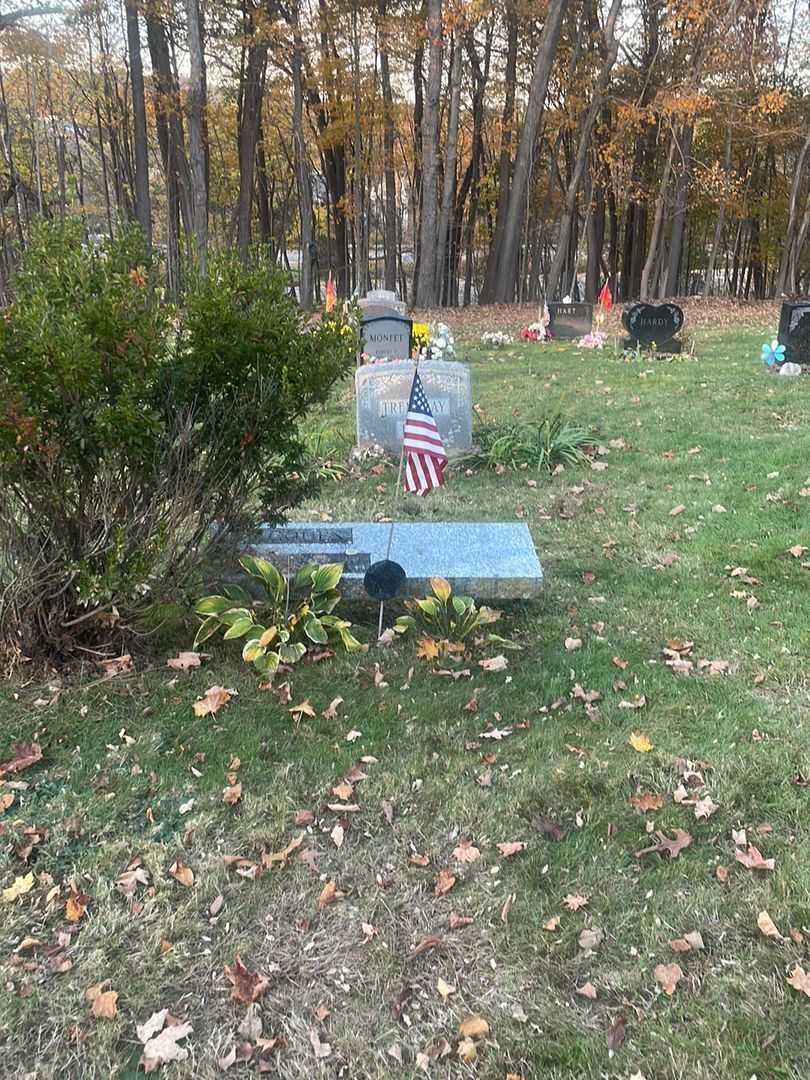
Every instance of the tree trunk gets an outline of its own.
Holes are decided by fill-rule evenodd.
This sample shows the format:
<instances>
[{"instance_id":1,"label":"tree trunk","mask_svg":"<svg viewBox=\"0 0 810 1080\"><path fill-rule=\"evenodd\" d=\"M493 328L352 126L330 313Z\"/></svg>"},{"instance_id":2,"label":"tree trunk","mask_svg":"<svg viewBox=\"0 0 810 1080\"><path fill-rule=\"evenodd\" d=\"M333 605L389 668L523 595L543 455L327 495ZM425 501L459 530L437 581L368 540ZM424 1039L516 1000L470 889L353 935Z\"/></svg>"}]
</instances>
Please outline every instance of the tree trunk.
<instances>
[{"instance_id":1,"label":"tree trunk","mask_svg":"<svg viewBox=\"0 0 810 1080\"><path fill-rule=\"evenodd\" d=\"M295 166L298 189L300 226L300 303L304 310L310 310L312 303L312 261L310 257L310 244L312 240L312 200L305 139L303 111L304 94L303 79L303 46L300 29L299 0L295 0L292 6L293 32L294 38L292 64L293 88L293 132L295 156Z\"/></svg>"},{"instance_id":2,"label":"tree trunk","mask_svg":"<svg viewBox=\"0 0 810 1080\"><path fill-rule=\"evenodd\" d=\"M433 307L437 301L437 249L436 242L438 223L439 105L442 71L442 0L427 0L427 30L429 42L429 63L422 133L422 190L420 224L420 263L416 291L416 306L421 307Z\"/></svg>"},{"instance_id":3,"label":"tree trunk","mask_svg":"<svg viewBox=\"0 0 810 1080\"><path fill-rule=\"evenodd\" d=\"M502 238L498 248L498 268L492 299L497 302L509 302L514 298L520 238L532 163L533 150L544 109L546 94L568 0L550 0L537 53L512 179Z\"/></svg>"},{"instance_id":4,"label":"tree trunk","mask_svg":"<svg viewBox=\"0 0 810 1080\"><path fill-rule=\"evenodd\" d=\"M680 146L681 167L677 177L670 241L669 262L666 280L665 292L666 296L677 296L679 291L679 279L682 256L684 231L687 211L687 200L691 169L691 153L694 129L694 125L690 123L683 128Z\"/></svg>"},{"instance_id":5,"label":"tree trunk","mask_svg":"<svg viewBox=\"0 0 810 1080\"><path fill-rule=\"evenodd\" d=\"M388 28L386 24L386 0L378 0L379 28L379 48L380 74L383 102L383 144L384 198L384 289L396 293L397 283L397 225L396 180L394 154L395 134L392 87L391 83L388 44Z\"/></svg>"},{"instance_id":6,"label":"tree trunk","mask_svg":"<svg viewBox=\"0 0 810 1080\"><path fill-rule=\"evenodd\" d=\"M789 271L792 260L798 265L798 257L794 261L793 253L794 244L799 229L800 199L804 178L805 165L810 154L810 126L798 158L791 188L787 228L776 283L776 290L777 296L783 295L788 284L793 285L789 280Z\"/></svg>"},{"instance_id":7,"label":"tree trunk","mask_svg":"<svg viewBox=\"0 0 810 1080\"><path fill-rule=\"evenodd\" d=\"M238 138L239 160L239 192L237 204L237 247L242 258L246 258L250 246L252 233L251 225L254 185L256 150L261 119L262 99L264 91L268 48L265 40L260 40L255 21L256 9L251 9L248 18L249 47L245 72Z\"/></svg>"},{"instance_id":8,"label":"tree trunk","mask_svg":"<svg viewBox=\"0 0 810 1080\"><path fill-rule=\"evenodd\" d=\"M462 42L458 35L455 41L450 77L450 104L449 108L442 197L440 210L436 256L438 285L437 294L441 302L451 303L449 286L452 275L446 272L447 257L450 247L450 227L457 176L458 141L462 65Z\"/></svg>"},{"instance_id":9,"label":"tree trunk","mask_svg":"<svg viewBox=\"0 0 810 1080\"><path fill-rule=\"evenodd\" d=\"M658 196L656 200L654 217L646 259L642 270L639 294L641 300L648 300L650 296L650 283L658 255L662 236L665 204L676 146L674 131L671 136L667 159L661 179Z\"/></svg>"},{"instance_id":10,"label":"tree trunk","mask_svg":"<svg viewBox=\"0 0 810 1080\"><path fill-rule=\"evenodd\" d=\"M206 275L208 232L208 192L206 158L204 113L206 102L206 76L204 54L204 29L198 0L186 0L190 70L187 98L192 217L194 242L198 270L202 276Z\"/></svg>"},{"instance_id":11,"label":"tree trunk","mask_svg":"<svg viewBox=\"0 0 810 1080\"><path fill-rule=\"evenodd\" d=\"M151 203L149 185L147 127L145 104L145 95L138 10L136 0L125 0L127 38L132 89L135 169L134 182L135 208L136 217L145 236L147 244L151 249L152 237Z\"/></svg>"},{"instance_id":12,"label":"tree trunk","mask_svg":"<svg viewBox=\"0 0 810 1080\"><path fill-rule=\"evenodd\" d=\"M707 298L713 294L713 285L716 263L722 238L726 211L726 200L724 195L719 207L714 234L709 256L702 297ZM727 126L724 153L724 175L727 182L731 171L731 150L733 113Z\"/></svg>"}]
</instances>

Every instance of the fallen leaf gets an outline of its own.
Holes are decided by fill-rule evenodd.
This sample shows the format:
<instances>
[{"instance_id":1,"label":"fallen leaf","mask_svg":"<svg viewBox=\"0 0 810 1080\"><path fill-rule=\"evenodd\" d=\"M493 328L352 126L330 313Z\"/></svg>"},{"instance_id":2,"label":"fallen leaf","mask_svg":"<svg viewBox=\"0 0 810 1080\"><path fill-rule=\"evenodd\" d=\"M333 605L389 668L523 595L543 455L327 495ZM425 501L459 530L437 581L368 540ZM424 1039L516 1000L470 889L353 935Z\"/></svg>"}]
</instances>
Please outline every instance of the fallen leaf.
<instances>
[{"instance_id":1,"label":"fallen leaf","mask_svg":"<svg viewBox=\"0 0 810 1080\"><path fill-rule=\"evenodd\" d=\"M650 752L653 748L653 744L645 734L632 732L628 740L629 744L639 753L645 753Z\"/></svg>"},{"instance_id":2,"label":"fallen leaf","mask_svg":"<svg viewBox=\"0 0 810 1080\"><path fill-rule=\"evenodd\" d=\"M604 931L600 928L596 927L594 928L584 928L580 933L578 937L578 943L580 948L584 950L596 950L604 939Z\"/></svg>"},{"instance_id":3,"label":"fallen leaf","mask_svg":"<svg viewBox=\"0 0 810 1080\"><path fill-rule=\"evenodd\" d=\"M201 663L201 654L193 651L180 651L176 657L167 659L167 667L176 670L186 670L199 667Z\"/></svg>"},{"instance_id":4,"label":"fallen leaf","mask_svg":"<svg viewBox=\"0 0 810 1080\"><path fill-rule=\"evenodd\" d=\"M701 799L696 801L694 807L695 818L707 820L719 809L719 805L714 802L710 796L706 796Z\"/></svg>"},{"instance_id":5,"label":"fallen leaf","mask_svg":"<svg viewBox=\"0 0 810 1080\"><path fill-rule=\"evenodd\" d=\"M758 927L764 936L777 939L781 941L786 940L777 928L767 911L763 910L759 914L757 918L757 923Z\"/></svg>"},{"instance_id":6,"label":"fallen leaf","mask_svg":"<svg viewBox=\"0 0 810 1080\"><path fill-rule=\"evenodd\" d=\"M563 840L565 835L563 829L554 821L540 814L536 814L531 817L530 824L533 829L554 842L559 842Z\"/></svg>"},{"instance_id":7,"label":"fallen leaf","mask_svg":"<svg viewBox=\"0 0 810 1080\"><path fill-rule=\"evenodd\" d=\"M213 686L207 690L205 694L194 703L193 708L195 716L202 717L211 714L215 714L238 693L234 688L227 689L220 686Z\"/></svg>"},{"instance_id":8,"label":"fallen leaf","mask_svg":"<svg viewBox=\"0 0 810 1080\"><path fill-rule=\"evenodd\" d=\"M724 884L728 881L729 873L728 869L722 865L718 865L715 870L716 879L722 884Z\"/></svg>"},{"instance_id":9,"label":"fallen leaf","mask_svg":"<svg viewBox=\"0 0 810 1080\"><path fill-rule=\"evenodd\" d=\"M636 809L643 813L659 810L664 806L664 799L661 794L646 792L639 795L630 796L630 804Z\"/></svg>"},{"instance_id":10,"label":"fallen leaf","mask_svg":"<svg viewBox=\"0 0 810 1080\"><path fill-rule=\"evenodd\" d=\"M119 995L117 992L107 989L110 983L109 979L88 989L85 993L85 998L91 1005L91 1013L98 1018L113 1019L117 1013L117 1003Z\"/></svg>"},{"instance_id":11,"label":"fallen leaf","mask_svg":"<svg viewBox=\"0 0 810 1080\"><path fill-rule=\"evenodd\" d=\"M697 931L692 931L685 934L681 937L670 941L670 946L673 951L680 953L684 953L692 951L701 951L704 947L704 943L701 934Z\"/></svg>"},{"instance_id":12,"label":"fallen leaf","mask_svg":"<svg viewBox=\"0 0 810 1080\"><path fill-rule=\"evenodd\" d=\"M422 939L407 955L407 959L411 960L435 948L440 945L442 939L434 935L429 935Z\"/></svg>"},{"instance_id":13,"label":"fallen leaf","mask_svg":"<svg viewBox=\"0 0 810 1080\"><path fill-rule=\"evenodd\" d=\"M353 785L344 780L339 784L332 788L332 793L338 798L345 801L351 798L353 791Z\"/></svg>"},{"instance_id":14,"label":"fallen leaf","mask_svg":"<svg viewBox=\"0 0 810 1080\"><path fill-rule=\"evenodd\" d=\"M347 733L345 737L345 741L351 742L355 741L362 736L362 732L356 729L352 729Z\"/></svg>"},{"instance_id":15,"label":"fallen leaf","mask_svg":"<svg viewBox=\"0 0 810 1080\"><path fill-rule=\"evenodd\" d=\"M463 928L473 923L473 918L469 916L464 916L454 911L449 914L448 922L449 928L452 930Z\"/></svg>"},{"instance_id":16,"label":"fallen leaf","mask_svg":"<svg viewBox=\"0 0 810 1080\"><path fill-rule=\"evenodd\" d=\"M415 852L412 852L409 856L409 862L420 867L425 867L430 864L430 860L427 855Z\"/></svg>"},{"instance_id":17,"label":"fallen leaf","mask_svg":"<svg viewBox=\"0 0 810 1080\"><path fill-rule=\"evenodd\" d=\"M71 881L65 907L65 915L68 921L77 922L82 918L85 913L87 905L89 902L89 896L78 891L76 887L75 882Z\"/></svg>"},{"instance_id":18,"label":"fallen leaf","mask_svg":"<svg viewBox=\"0 0 810 1080\"><path fill-rule=\"evenodd\" d=\"M671 996L674 993L678 983L684 976L683 971L677 963L668 965L662 964L657 965L654 970L654 977L666 994Z\"/></svg>"},{"instance_id":19,"label":"fallen leaf","mask_svg":"<svg viewBox=\"0 0 810 1080\"><path fill-rule=\"evenodd\" d=\"M269 985L269 979L256 972L251 972L237 955L232 965L224 965L224 974L232 986L230 999L245 1004L249 1004L256 1001L265 991Z\"/></svg>"},{"instance_id":20,"label":"fallen leaf","mask_svg":"<svg viewBox=\"0 0 810 1080\"><path fill-rule=\"evenodd\" d=\"M621 1048L626 1038L626 1018L621 1015L612 1020L607 1032L607 1043L609 1051L612 1053Z\"/></svg>"},{"instance_id":21,"label":"fallen leaf","mask_svg":"<svg viewBox=\"0 0 810 1080\"><path fill-rule=\"evenodd\" d=\"M466 863L470 863L474 862L480 858L480 850L476 847L468 840L462 839L453 852L454 857L460 862Z\"/></svg>"},{"instance_id":22,"label":"fallen leaf","mask_svg":"<svg viewBox=\"0 0 810 1080\"><path fill-rule=\"evenodd\" d=\"M176 860L169 869L169 874L184 887L191 887L194 883L195 878L192 869L180 860Z\"/></svg>"},{"instance_id":23,"label":"fallen leaf","mask_svg":"<svg viewBox=\"0 0 810 1080\"><path fill-rule=\"evenodd\" d=\"M177 1045L179 1041L189 1035L193 1029L191 1023L176 1023L166 1027L158 1034L144 1042L143 1052L139 1063L148 1074L166 1063L173 1061L185 1061L188 1056L188 1051ZM168 1010L161 1010L164 1020L168 1017Z\"/></svg>"},{"instance_id":24,"label":"fallen leaf","mask_svg":"<svg viewBox=\"0 0 810 1080\"><path fill-rule=\"evenodd\" d=\"M109 676L127 672L133 669L132 659L130 654L124 654L118 657L97 661L98 666Z\"/></svg>"},{"instance_id":25,"label":"fallen leaf","mask_svg":"<svg viewBox=\"0 0 810 1080\"><path fill-rule=\"evenodd\" d=\"M632 701L622 700L619 703L619 708L631 710L637 710L645 707L647 703L645 695L637 695ZM649 743L648 749L652 749L652 745L646 736L636 736L640 740L644 740ZM639 747L632 743L632 735L631 737L631 743L637 751Z\"/></svg>"},{"instance_id":26,"label":"fallen leaf","mask_svg":"<svg viewBox=\"0 0 810 1080\"><path fill-rule=\"evenodd\" d=\"M344 840L344 828L340 824L336 824L330 833L330 837L338 850L342 847Z\"/></svg>"},{"instance_id":27,"label":"fallen leaf","mask_svg":"<svg viewBox=\"0 0 810 1080\"><path fill-rule=\"evenodd\" d=\"M671 858L677 858L681 851L690 845L693 839L690 834L676 827L674 839L670 839L660 830L655 833L659 841L655 844L636 852L636 857L646 854L667 852Z\"/></svg>"},{"instance_id":28,"label":"fallen leaf","mask_svg":"<svg viewBox=\"0 0 810 1080\"><path fill-rule=\"evenodd\" d=\"M686 506L682 504L678 504L669 511L669 516L677 516L681 514L686 510Z\"/></svg>"},{"instance_id":29,"label":"fallen leaf","mask_svg":"<svg viewBox=\"0 0 810 1080\"><path fill-rule=\"evenodd\" d=\"M437 658L440 653L440 648L438 643L430 637L426 637L418 640L417 642L416 657L431 660Z\"/></svg>"},{"instance_id":30,"label":"fallen leaf","mask_svg":"<svg viewBox=\"0 0 810 1080\"><path fill-rule=\"evenodd\" d=\"M11 885L3 890L3 902L10 903L16 901L19 897L24 895L31 891L34 885L34 877L33 872L30 872L23 876L17 876Z\"/></svg>"},{"instance_id":31,"label":"fallen leaf","mask_svg":"<svg viewBox=\"0 0 810 1080\"><path fill-rule=\"evenodd\" d=\"M323 718L331 721L337 719L337 710L341 703L342 704L344 699L339 696L332 700L330 704L322 714Z\"/></svg>"},{"instance_id":32,"label":"fallen leaf","mask_svg":"<svg viewBox=\"0 0 810 1080\"><path fill-rule=\"evenodd\" d=\"M525 850L527 846L526 842L519 842L514 841L510 842L502 842L495 845L500 853L505 858L511 857Z\"/></svg>"},{"instance_id":33,"label":"fallen leaf","mask_svg":"<svg viewBox=\"0 0 810 1080\"><path fill-rule=\"evenodd\" d=\"M567 652L572 652L581 649L582 645L582 639L578 638L569 637L565 639L564 646Z\"/></svg>"},{"instance_id":34,"label":"fallen leaf","mask_svg":"<svg viewBox=\"0 0 810 1080\"><path fill-rule=\"evenodd\" d=\"M495 657L478 661L479 665L485 672L498 672L506 669L508 665L508 661L502 654Z\"/></svg>"},{"instance_id":35,"label":"fallen leaf","mask_svg":"<svg viewBox=\"0 0 810 1080\"><path fill-rule=\"evenodd\" d=\"M16 773L28 768L40 761L42 757L41 746L35 742L29 744L20 742L11 744L12 757L0 764L0 776L9 773Z\"/></svg>"},{"instance_id":36,"label":"fallen leaf","mask_svg":"<svg viewBox=\"0 0 810 1080\"><path fill-rule=\"evenodd\" d=\"M589 999L590 1000L596 1000L597 996L597 992L590 981L588 981L582 986L576 988L575 992L579 995Z\"/></svg>"},{"instance_id":37,"label":"fallen leaf","mask_svg":"<svg viewBox=\"0 0 810 1080\"><path fill-rule=\"evenodd\" d=\"M560 919L558 916L554 916L543 923L543 929L549 931L556 931L560 926Z\"/></svg>"},{"instance_id":38,"label":"fallen leaf","mask_svg":"<svg viewBox=\"0 0 810 1080\"><path fill-rule=\"evenodd\" d=\"M448 869L443 868L439 873L434 886L434 896L439 897L447 894L454 886L457 879Z\"/></svg>"},{"instance_id":39,"label":"fallen leaf","mask_svg":"<svg viewBox=\"0 0 810 1080\"><path fill-rule=\"evenodd\" d=\"M149 877L144 867L142 866L140 858L137 857L130 862L127 868L116 880L116 886L125 896L132 896L136 890L139 884L149 885Z\"/></svg>"},{"instance_id":40,"label":"fallen leaf","mask_svg":"<svg viewBox=\"0 0 810 1080\"><path fill-rule=\"evenodd\" d=\"M240 782L232 785L226 786L223 790L223 802L229 805L234 805L240 801L242 796L242 786Z\"/></svg>"},{"instance_id":41,"label":"fallen leaf","mask_svg":"<svg viewBox=\"0 0 810 1080\"><path fill-rule=\"evenodd\" d=\"M297 705L290 707L288 711L298 723L304 715L313 719L316 715L316 711L308 699Z\"/></svg>"},{"instance_id":42,"label":"fallen leaf","mask_svg":"<svg viewBox=\"0 0 810 1080\"><path fill-rule=\"evenodd\" d=\"M265 868L269 868L277 863L286 864L291 853L300 847L306 835L304 831L301 831L289 841L289 842L280 852L262 854L262 864Z\"/></svg>"},{"instance_id":43,"label":"fallen leaf","mask_svg":"<svg viewBox=\"0 0 810 1080\"><path fill-rule=\"evenodd\" d=\"M464 1038L458 1042L457 1049L457 1055L460 1061L468 1065L473 1064L477 1057L477 1051L475 1043L471 1038ZM430 1059L426 1059L424 1071L427 1071L427 1067ZM420 1055L417 1055L417 1063L419 1060ZM420 1056L425 1057L425 1055Z\"/></svg>"},{"instance_id":44,"label":"fallen leaf","mask_svg":"<svg viewBox=\"0 0 810 1080\"><path fill-rule=\"evenodd\" d=\"M461 1022L458 1029L460 1035L466 1039L477 1040L486 1038L490 1032L490 1027L487 1021L481 1015L473 1014L465 1017Z\"/></svg>"},{"instance_id":45,"label":"fallen leaf","mask_svg":"<svg viewBox=\"0 0 810 1080\"><path fill-rule=\"evenodd\" d=\"M787 979L788 984L798 991L803 993L810 998L810 973L806 973L800 965L796 965L791 974Z\"/></svg>"},{"instance_id":46,"label":"fallen leaf","mask_svg":"<svg viewBox=\"0 0 810 1080\"><path fill-rule=\"evenodd\" d=\"M735 859L748 869L773 871L775 866L775 861L773 858L765 859L759 849L752 844L748 844L747 852L737 848L735 851Z\"/></svg>"},{"instance_id":47,"label":"fallen leaf","mask_svg":"<svg viewBox=\"0 0 810 1080\"><path fill-rule=\"evenodd\" d=\"M456 987L448 983L440 976L437 982L437 990L442 999L446 1002L449 997L456 992Z\"/></svg>"}]
</instances>

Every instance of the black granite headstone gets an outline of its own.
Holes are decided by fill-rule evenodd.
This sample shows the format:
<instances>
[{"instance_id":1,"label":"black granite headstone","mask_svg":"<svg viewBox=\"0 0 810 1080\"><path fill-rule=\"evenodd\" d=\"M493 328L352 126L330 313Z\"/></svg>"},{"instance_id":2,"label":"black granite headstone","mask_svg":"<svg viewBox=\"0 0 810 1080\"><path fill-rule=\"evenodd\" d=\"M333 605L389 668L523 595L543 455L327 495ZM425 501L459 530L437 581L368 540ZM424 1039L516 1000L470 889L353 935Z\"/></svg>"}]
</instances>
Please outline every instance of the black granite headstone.
<instances>
[{"instance_id":1,"label":"black granite headstone","mask_svg":"<svg viewBox=\"0 0 810 1080\"><path fill-rule=\"evenodd\" d=\"M576 302L549 302L548 307L550 318L549 329L554 339L577 339L592 332L593 304Z\"/></svg>"},{"instance_id":2,"label":"black granite headstone","mask_svg":"<svg viewBox=\"0 0 810 1080\"><path fill-rule=\"evenodd\" d=\"M624 340L624 349L648 348L654 344L658 353L681 353L682 342L674 337L684 324L684 314L681 308L673 303L652 304L639 302L631 305L623 311L622 322L630 337Z\"/></svg>"},{"instance_id":3,"label":"black granite headstone","mask_svg":"<svg viewBox=\"0 0 810 1080\"><path fill-rule=\"evenodd\" d=\"M799 364L810 368L810 299L795 301L787 301L783 303L781 311L778 334L778 342L785 346L785 361Z\"/></svg>"}]
</instances>

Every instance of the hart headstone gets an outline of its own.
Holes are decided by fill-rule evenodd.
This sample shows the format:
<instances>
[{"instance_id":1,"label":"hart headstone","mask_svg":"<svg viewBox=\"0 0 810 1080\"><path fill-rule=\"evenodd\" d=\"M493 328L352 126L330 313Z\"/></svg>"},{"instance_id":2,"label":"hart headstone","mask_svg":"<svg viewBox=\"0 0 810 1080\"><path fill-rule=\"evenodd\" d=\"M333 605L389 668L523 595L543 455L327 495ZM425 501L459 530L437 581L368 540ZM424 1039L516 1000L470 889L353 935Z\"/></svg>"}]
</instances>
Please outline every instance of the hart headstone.
<instances>
[{"instance_id":1,"label":"hart headstone","mask_svg":"<svg viewBox=\"0 0 810 1080\"><path fill-rule=\"evenodd\" d=\"M344 576L339 587L342 594L350 596L366 596L363 582L368 567L388 558L401 566L406 576L400 592L404 595L423 595L430 590L430 579L437 576L447 578L456 592L480 599L525 599L538 595L543 581L543 573L527 523L450 522L438 523L395 523L389 554L390 525L385 523L353 523L299 523L278 527L264 526L251 553L268 559L286 574L294 572L307 563L344 563Z\"/></svg>"},{"instance_id":2,"label":"hart headstone","mask_svg":"<svg viewBox=\"0 0 810 1080\"><path fill-rule=\"evenodd\" d=\"M415 367L412 361L360 366L355 373L358 446L377 444L398 456L402 446L404 425ZM426 360L419 363L419 374L438 428L447 450L466 449L472 445L472 399L469 367L459 362Z\"/></svg>"},{"instance_id":3,"label":"hart headstone","mask_svg":"<svg viewBox=\"0 0 810 1080\"><path fill-rule=\"evenodd\" d=\"M631 305L622 312L622 323L630 336L624 340L624 350L646 349L654 344L657 352L667 354L681 353L682 342L674 337L683 325L684 317L682 309L674 303L651 304L640 302Z\"/></svg>"},{"instance_id":4,"label":"hart headstone","mask_svg":"<svg viewBox=\"0 0 810 1080\"><path fill-rule=\"evenodd\" d=\"M403 360L411 358L412 348L412 320L394 313L361 317L360 330L363 341L362 355L372 359Z\"/></svg>"},{"instance_id":5,"label":"hart headstone","mask_svg":"<svg viewBox=\"0 0 810 1080\"><path fill-rule=\"evenodd\" d=\"M550 318L549 329L554 339L575 339L591 333L592 327L593 304L581 302L549 302L548 307Z\"/></svg>"},{"instance_id":6,"label":"hart headstone","mask_svg":"<svg viewBox=\"0 0 810 1080\"><path fill-rule=\"evenodd\" d=\"M810 299L804 300L784 302L781 311L778 334L778 342L785 346L785 362L802 365L806 369L810 368Z\"/></svg>"}]
</instances>

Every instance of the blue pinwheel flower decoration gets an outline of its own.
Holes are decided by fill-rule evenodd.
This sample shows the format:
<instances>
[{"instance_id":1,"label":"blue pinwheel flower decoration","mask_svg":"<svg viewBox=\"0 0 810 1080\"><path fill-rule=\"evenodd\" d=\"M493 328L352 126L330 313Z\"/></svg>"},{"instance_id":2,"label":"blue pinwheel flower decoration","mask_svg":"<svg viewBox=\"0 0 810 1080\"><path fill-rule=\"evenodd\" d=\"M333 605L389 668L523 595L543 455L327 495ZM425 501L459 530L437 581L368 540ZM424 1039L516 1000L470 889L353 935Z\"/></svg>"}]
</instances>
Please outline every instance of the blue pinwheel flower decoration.
<instances>
[{"instance_id":1,"label":"blue pinwheel flower decoration","mask_svg":"<svg viewBox=\"0 0 810 1080\"><path fill-rule=\"evenodd\" d=\"M764 343L761 348L761 352L762 360L770 367L780 365L784 362L785 356L785 346L779 343L775 338L771 343Z\"/></svg>"}]
</instances>

